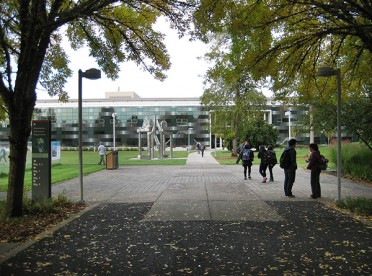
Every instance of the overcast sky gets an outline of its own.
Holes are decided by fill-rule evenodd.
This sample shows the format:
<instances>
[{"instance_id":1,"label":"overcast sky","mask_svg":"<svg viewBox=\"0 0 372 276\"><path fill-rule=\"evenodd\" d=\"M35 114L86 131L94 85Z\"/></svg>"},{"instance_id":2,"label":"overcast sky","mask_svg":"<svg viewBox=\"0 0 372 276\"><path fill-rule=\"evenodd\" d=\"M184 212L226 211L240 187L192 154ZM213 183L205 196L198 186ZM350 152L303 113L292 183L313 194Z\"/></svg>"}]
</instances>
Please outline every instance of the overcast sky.
<instances>
[{"instance_id":1,"label":"overcast sky","mask_svg":"<svg viewBox=\"0 0 372 276\"><path fill-rule=\"evenodd\" d=\"M119 74L119 78L114 81L108 79L102 71L102 78L97 80L83 79L83 98L105 98L105 92L129 91L133 91L142 97L200 97L203 93L203 77L209 65L202 59L196 59L202 57L208 49L206 45L201 42L197 41L190 42L188 37L179 39L176 32L168 27L168 23L162 22L158 27L166 34L165 43L169 53L172 66L166 73L168 77L162 82L153 78L148 72L144 72L132 62L128 62L121 65L121 70ZM90 57L87 49L82 49L78 51L69 50L68 53L70 57L70 67L74 73L65 85L65 89L72 100L78 98L78 69L84 71L90 68L98 68L97 64L94 59ZM48 93L38 90L38 99L44 99L51 98L46 94Z\"/></svg>"}]
</instances>

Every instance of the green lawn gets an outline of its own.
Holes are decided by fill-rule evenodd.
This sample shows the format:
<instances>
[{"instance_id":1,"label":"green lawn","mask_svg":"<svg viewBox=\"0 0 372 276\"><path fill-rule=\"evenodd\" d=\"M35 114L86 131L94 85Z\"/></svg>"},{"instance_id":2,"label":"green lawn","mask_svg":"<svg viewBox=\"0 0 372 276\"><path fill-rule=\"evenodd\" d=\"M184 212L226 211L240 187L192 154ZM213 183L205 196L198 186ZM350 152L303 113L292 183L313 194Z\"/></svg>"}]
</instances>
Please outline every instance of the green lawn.
<instances>
[{"instance_id":1,"label":"green lawn","mask_svg":"<svg viewBox=\"0 0 372 276\"><path fill-rule=\"evenodd\" d=\"M78 151L61 151L61 159L57 161L53 161L52 168L52 182L53 184L73 178L77 177L79 174L79 160ZM128 165L185 165L188 152L186 151L173 151L173 159L153 160L145 160L131 159L133 158L137 158L138 152L136 151L119 151L118 156L119 166ZM106 168L102 165L98 165L99 160L99 156L97 152L87 151L83 151L83 173L87 174L101 170ZM0 191L6 191L8 184L8 167L9 163L7 164L2 163L0 173ZM25 192L31 189L32 178L31 163L31 156L28 156L25 177ZM143 152L143 154L147 154L147 152Z\"/></svg>"}]
</instances>

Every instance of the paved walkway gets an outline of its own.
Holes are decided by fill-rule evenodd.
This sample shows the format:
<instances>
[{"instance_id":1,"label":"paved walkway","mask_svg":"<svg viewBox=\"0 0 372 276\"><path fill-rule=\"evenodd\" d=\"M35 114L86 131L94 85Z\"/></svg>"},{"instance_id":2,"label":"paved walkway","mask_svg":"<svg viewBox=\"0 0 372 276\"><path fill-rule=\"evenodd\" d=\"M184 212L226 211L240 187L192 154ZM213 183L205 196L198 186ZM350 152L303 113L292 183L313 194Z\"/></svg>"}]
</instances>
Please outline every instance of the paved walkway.
<instances>
[{"instance_id":1,"label":"paved walkway","mask_svg":"<svg viewBox=\"0 0 372 276\"><path fill-rule=\"evenodd\" d=\"M208 150L203 157L196 153L190 154L185 166L123 166L116 170L102 171L84 177L84 199L88 204L97 204L90 210L48 237L21 251L16 249L5 253L6 258L19 251L16 256L9 259L0 266L0 274L85 274L178 275L193 274L218 275L257 274L276 275L285 273L296 274L371 274L371 229L366 225L325 206L337 197L336 177L321 173L322 198L317 200L310 199L309 171L298 169L293 191L295 198L285 198L283 188L283 172L277 165L274 169L275 182L262 184L257 165L252 167L252 179L244 181L242 165L219 165ZM52 187L52 195L64 194L74 200L80 200L80 179L76 178ZM346 180L342 180L342 197L357 196L372 198L372 188Z\"/></svg>"}]
</instances>

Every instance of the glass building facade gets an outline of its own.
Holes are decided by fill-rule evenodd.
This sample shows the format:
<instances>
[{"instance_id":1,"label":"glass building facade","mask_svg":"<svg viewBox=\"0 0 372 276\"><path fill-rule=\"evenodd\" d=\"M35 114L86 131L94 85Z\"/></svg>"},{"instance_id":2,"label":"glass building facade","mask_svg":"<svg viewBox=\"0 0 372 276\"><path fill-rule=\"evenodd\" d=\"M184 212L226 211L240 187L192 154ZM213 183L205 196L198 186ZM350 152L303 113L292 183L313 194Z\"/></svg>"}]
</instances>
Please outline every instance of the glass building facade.
<instances>
[{"instance_id":1,"label":"glass building facade","mask_svg":"<svg viewBox=\"0 0 372 276\"><path fill-rule=\"evenodd\" d=\"M113 146L114 123L112 114L115 113L115 147L137 147L139 143L139 135L137 130L142 127L145 119L161 122L165 121L167 125L165 138L167 142L172 134L173 147L187 147L190 139L190 144L194 145L196 141L203 143L208 147L222 147L222 139L210 132L210 114L207 109L200 104L199 98L142 98L133 92L120 92L116 93L106 93L106 99L88 99L82 101L82 127L83 147L95 147L101 142L110 147ZM78 101L73 99L66 103L61 103L56 100L38 100L35 107L34 120L41 120L50 119L52 123L52 140L61 142L63 147L78 147L79 126L78 121ZM308 107L301 107L285 106L272 102L268 98L267 107L263 112L264 120L279 130L278 144L286 143L289 135L289 125L291 124L293 131L301 116L308 112ZM3 122L0 126L0 143L7 143L8 125ZM300 143L310 143L310 133L298 133L294 135ZM327 143L326 137L314 134L314 142L320 144ZM146 132L141 135L141 145L146 146ZM287 110L291 110L291 123L287 114Z\"/></svg>"},{"instance_id":2,"label":"glass building facade","mask_svg":"<svg viewBox=\"0 0 372 276\"><path fill-rule=\"evenodd\" d=\"M123 99L117 98L115 99L105 99L83 100L82 107L82 117L83 147L97 146L99 142L103 142L107 146L113 146L114 121L112 114L115 113L115 140L117 147L134 147L138 146L139 133L136 131L143 126L143 123L146 118L154 123L156 119L159 123L163 121L167 122L166 134L166 138L172 135L173 141L173 145L179 147L187 147L189 136L192 145L196 140L210 147L209 119L209 114L207 110L201 106L198 98L191 98L183 99L179 98L155 99L147 98ZM41 100L36 103L34 119L37 120L50 119L52 123L52 140L61 141L62 145L68 147L78 147L78 104L77 100L71 100L67 103L59 103L54 100ZM142 133L141 137L145 143L146 137L146 133Z\"/></svg>"}]
</instances>

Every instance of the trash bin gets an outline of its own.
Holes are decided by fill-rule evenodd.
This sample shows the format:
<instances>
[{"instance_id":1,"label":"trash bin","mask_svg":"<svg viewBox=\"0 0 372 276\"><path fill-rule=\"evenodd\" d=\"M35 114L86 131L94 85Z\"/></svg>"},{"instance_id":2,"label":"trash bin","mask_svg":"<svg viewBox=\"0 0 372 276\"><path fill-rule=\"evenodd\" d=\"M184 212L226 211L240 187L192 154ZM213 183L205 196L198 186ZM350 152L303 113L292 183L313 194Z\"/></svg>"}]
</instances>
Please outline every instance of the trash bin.
<instances>
[{"instance_id":1,"label":"trash bin","mask_svg":"<svg viewBox=\"0 0 372 276\"><path fill-rule=\"evenodd\" d=\"M118 167L118 151L116 150L111 152L106 155L106 169L108 170L117 169Z\"/></svg>"}]
</instances>

